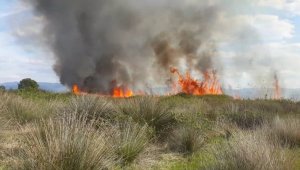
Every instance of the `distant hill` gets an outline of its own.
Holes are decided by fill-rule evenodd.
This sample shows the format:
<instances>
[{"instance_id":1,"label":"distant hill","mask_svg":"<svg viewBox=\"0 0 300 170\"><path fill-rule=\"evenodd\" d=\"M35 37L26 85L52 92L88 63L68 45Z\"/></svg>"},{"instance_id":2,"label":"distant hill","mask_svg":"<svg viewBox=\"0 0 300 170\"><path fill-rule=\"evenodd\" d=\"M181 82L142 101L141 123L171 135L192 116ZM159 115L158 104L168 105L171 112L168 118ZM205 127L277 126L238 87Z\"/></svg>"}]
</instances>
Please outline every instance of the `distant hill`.
<instances>
[{"instance_id":1,"label":"distant hill","mask_svg":"<svg viewBox=\"0 0 300 170\"><path fill-rule=\"evenodd\" d=\"M38 82L38 83L40 87L40 89L53 92L65 92L69 90L66 87L59 83L52 83L42 82ZM4 83L1 83L0 85L2 85L6 87L6 89L17 89L18 87L18 83L20 82L8 82Z\"/></svg>"}]
</instances>

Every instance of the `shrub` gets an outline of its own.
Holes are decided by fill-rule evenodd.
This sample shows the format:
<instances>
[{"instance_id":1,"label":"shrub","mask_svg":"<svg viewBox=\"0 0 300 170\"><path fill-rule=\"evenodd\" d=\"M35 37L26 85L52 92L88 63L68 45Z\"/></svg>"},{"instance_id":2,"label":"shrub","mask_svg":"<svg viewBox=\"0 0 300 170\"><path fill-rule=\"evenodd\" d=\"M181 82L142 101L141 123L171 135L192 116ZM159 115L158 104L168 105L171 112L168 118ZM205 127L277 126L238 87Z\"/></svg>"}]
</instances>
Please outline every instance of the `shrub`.
<instances>
[{"instance_id":1,"label":"shrub","mask_svg":"<svg viewBox=\"0 0 300 170\"><path fill-rule=\"evenodd\" d=\"M59 119L54 119L44 120L34 124L31 131L24 134L23 138L22 138L24 154L20 155L20 157L22 164L18 169L37 169L50 170L54 169L58 170L73 169L83 170L90 169L105 169L111 167L114 159L113 150L108 143L109 139L105 133L96 131L93 127L93 122L88 123L86 115L77 116L75 112L74 114L69 114L63 118Z\"/></svg>"},{"instance_id":2,"label":"shrub","mask_svg":"<svg viewBox=\"0 0 300 170\"><path fill-rule=\"evenodd\" d=\"M124 100L120 103L117 104L118 109L121 113L126 115L132 118L134 121L143 125L146 124L151 127L155 130L156 134L160 134L165 130L169 129L170 127L176 123L176 119L174 117L172 113L172 108L170 105L166 105L162 104L158 98L152 97L141 97L137 98L134 98L126 100Z\"/></svg>"},{"instance_id":3,"label":"shrub","mask_svg":"<svg viewBox=\"0 0 300 170\"><path fill-rule=\"evenodd\" d=\"M115 141L117 142L117 148L116 152L118 156L121 160L121 164L122 166L127 165L133 162L138 156L145 148L149 142L150 138L149 139L151 131L149 129L147 125L139 126L141 125L131 122L126 122L128 123L123 123L119 124L119 131L116 135L115 137L116 137Z\"/></svg>"},{"instance_id":4,"label":"shrub","mask_svg":"<svg viewBox=\"0 0 300 170\"><path fill-rule=\"evenodd\" d=\"M21 90L38 90L39 86L37 82L29 78L28 78L21 80L19 84L18 85L18 89Z\"/></svg>"},{"instance_id":5,"label":"shrub","mask_svg":"<svg viewBox=\"0 0 300 170\"><path fill-rule=\"evenodd\" d=\"M277 117L276 117L274 121L272 122L270 127L267 127L269 132L270 138L271 136L271 141L278 140L282 143L280 144L291 146L300 146L300 119L296 117L281 118Z\"/></svg>"},{"instance_id":6,"label":"shrub","mask_svg":"<svg viewBox=\"0 0 300 170\"><path fill-rule=\"evenodd\" d=\"M200 129L198 129L190 127L181 127L177 129L173 131L173 132L168 143L169 144L169 148L173 151L175 151L186 154L191 154L197 151L203 146L204 142L204 137L201 133Z\"/></svg>"},{"instance_id":7,"label":"shrub","mask_svg":"<svg viewBox=\"0 0 300 170\"><path fill-rule=\"evenodd\" d=\"M207 169L234 170L241 170L239 169L248 170L285 170L293 169L292 159L286 154L285 150L278 145L278 141L270 144L267 139L265 133L261 132L250 131L246 132L238 132L234 134L232 139L227 143L220 147L216 147L213 149L213 153L216 159L214 166Z\"/></svg>"},{"instance_id":8,"label":"shrub","mask_svg":"<svg viewBox=\"0 0 300 170\"><path fill-rule=\"evenodd\" d=\"M6 89L6 87L2 85L0 85L0 92L3 91L7 90Z\"/></svg>"}]
</instances>

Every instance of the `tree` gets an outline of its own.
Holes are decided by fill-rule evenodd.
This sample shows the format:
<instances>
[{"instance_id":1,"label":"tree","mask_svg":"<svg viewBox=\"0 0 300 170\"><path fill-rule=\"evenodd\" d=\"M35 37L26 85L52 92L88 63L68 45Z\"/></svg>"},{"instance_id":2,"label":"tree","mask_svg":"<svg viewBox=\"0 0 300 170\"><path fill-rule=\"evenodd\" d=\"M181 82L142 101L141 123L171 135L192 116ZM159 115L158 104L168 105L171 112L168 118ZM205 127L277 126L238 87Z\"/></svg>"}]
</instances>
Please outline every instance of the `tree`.
<instances>
[{"instance_id":1,"label":"tree","mask_svg":"<svg viewBox=\"0 0 300 170\"><path fill-rule=\"evenodd\" d=\"M0 86L0 91L5 91L6 90L5 86L1 85Z\"/></svg>"},{"instance_id":2,"label":"tree","mask_svg":"<svg viewBox=\"0 0 300 170\"><path fill-rule=\"evenodd\" d=\"M21 90L38 90L39 86L37 82L29 78L28 78L21 80L19 84L18 85L18 89Z\"/></svg>"}]
</instances>

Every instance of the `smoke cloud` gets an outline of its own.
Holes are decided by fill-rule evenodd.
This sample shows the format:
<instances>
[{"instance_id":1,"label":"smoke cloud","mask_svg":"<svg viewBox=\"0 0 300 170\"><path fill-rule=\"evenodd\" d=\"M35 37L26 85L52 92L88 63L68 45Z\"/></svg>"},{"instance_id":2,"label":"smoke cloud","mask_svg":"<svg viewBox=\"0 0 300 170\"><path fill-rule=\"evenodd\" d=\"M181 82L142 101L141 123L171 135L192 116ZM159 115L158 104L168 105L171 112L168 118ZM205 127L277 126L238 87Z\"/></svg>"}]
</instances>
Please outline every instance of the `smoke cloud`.
<instances>
[{"instance_id":1,"label":"smoke cloud","mask_svg":"<svg viewBox=\"0 0 300 170\"><path fill-rule=\"evenodd\" d=\"M110 94L112 86L121 85L126 85L138 88L143 88L152 83L163 83L170 77L169 68L184 65L190 70L201 73L218 67L218 50L220 43L228 40L232 34L236 23L224 20L230 15L231 7L223 1L211 0L206 1L186 0L74 0L28 0L35 8L38 15L42 16L45 21L44 34L47 40L47 44L54 53L56 58L55 71L60 78L61 83L69 87L78 84L81 89L90 92L100 92L104 94Z\"/></svg>"}]
</instances>

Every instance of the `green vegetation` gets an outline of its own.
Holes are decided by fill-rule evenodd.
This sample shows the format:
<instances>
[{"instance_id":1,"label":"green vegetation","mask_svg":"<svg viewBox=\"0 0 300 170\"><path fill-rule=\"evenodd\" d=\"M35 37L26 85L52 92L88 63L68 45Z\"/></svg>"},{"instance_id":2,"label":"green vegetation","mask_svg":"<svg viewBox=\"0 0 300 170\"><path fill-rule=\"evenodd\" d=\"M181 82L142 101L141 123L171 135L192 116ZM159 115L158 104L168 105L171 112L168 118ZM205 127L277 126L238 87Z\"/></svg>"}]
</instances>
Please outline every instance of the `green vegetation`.
<instances>
[{"instance_id":1,"label":"green vegetation","mask_svg":"<svg viewBox=\"0 0 300 170\"><path fill-rule=\"evenodd\" d=\"M90 95L76 96L70 93L58 94L35 90L18 90L14 91L0 91L0 169L66 170L73 169L132 169L195 170L203 169L208 170L214 169L237 170L241 169L250 170L256 169L261 170L300 169L300 103L287 100L235 100L228 96L193 96L182 94L171 96L156 97L152 96L140 96L123 99L119 99Z\"/></svg>"},{"instance_id":2,"label":"green vegetation","mask_svg":"<svg viewBox=\"0 0 300 170\"><path fill-rule=\"evenodd\" d=\"M37 82L29 78L28 78L21 80L19 84L18 85L18 89L21 90L38 90L39 86Z\"/></svg>"},{"instance_id":3,"label":"green vegetation","mask_svg":"<svg viewBox=\"0 0 300 170\"><path fill-rule=\"evenodd\" d=\"M5 91L6 90L5 86L1 85L0 86L0 91Z\"/></svg>"}]
</instances>

